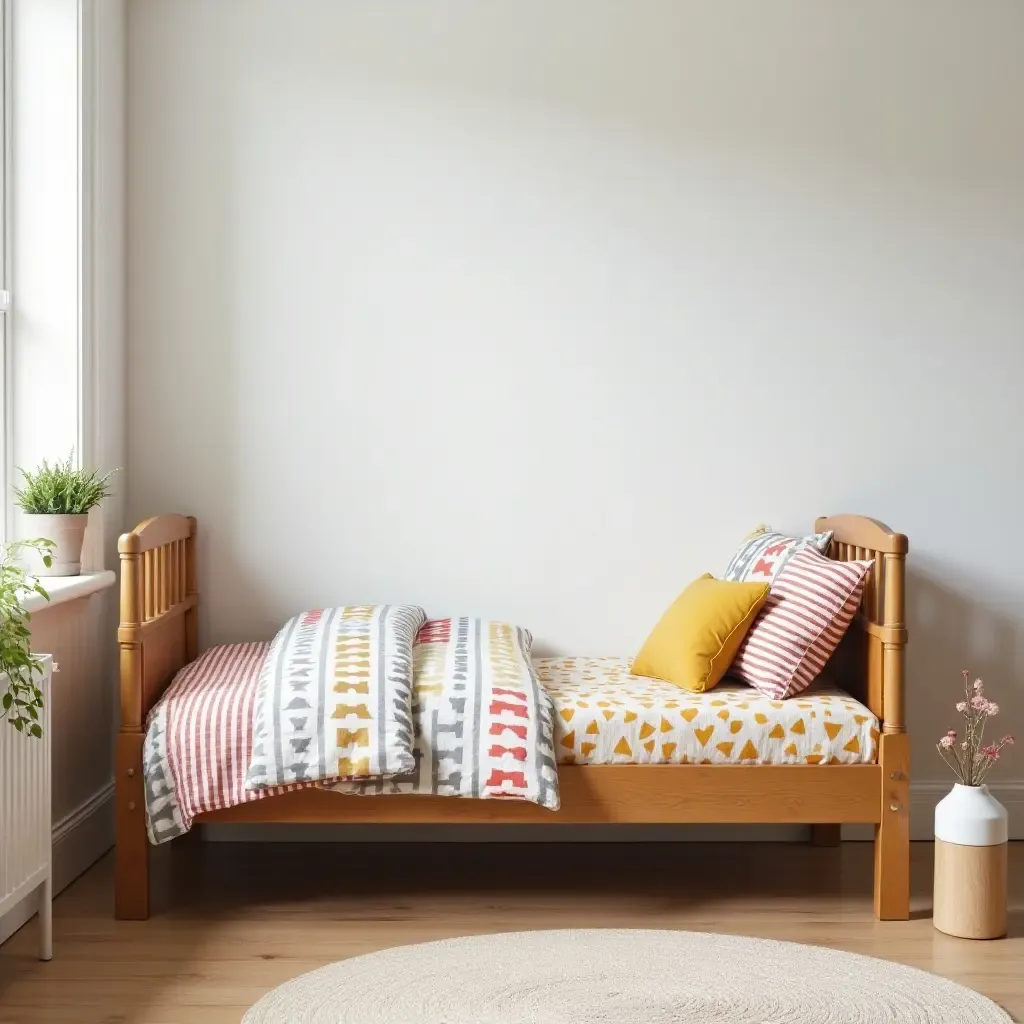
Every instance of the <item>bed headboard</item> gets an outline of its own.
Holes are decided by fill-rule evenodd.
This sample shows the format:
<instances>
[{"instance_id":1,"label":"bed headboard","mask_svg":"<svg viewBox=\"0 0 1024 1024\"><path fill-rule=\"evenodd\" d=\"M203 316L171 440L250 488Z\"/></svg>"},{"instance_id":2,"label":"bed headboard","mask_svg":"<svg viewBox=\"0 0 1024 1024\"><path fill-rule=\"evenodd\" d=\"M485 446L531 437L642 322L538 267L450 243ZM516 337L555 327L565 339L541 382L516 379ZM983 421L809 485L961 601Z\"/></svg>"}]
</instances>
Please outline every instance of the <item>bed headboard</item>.
<instances>
[{"instance_id":1,"label":"bed headboard","mask_svg":"<svg viewBox=\"0 0 1024 1024\"><path fill-rule=\"evenodd\" d=\"M852 515L817 518L815 532L833 531L834 535L828 555L836 561L871 560L874 564L866 584L859 612L853 625L832 660L831 667L839 684L862 700L882 723L885 734L906 732L904 691L905 687L905 652L908 634L905 622L905 561L908 550L908 537L893 532L886 525L870 518Z\"/></svg>"},{"instance_id":2,"label":"bed headboard","mask_svg":"<svg viewBox=\"0 0 1024 1024\"><path fill-rule=\"evenodd\" d=\"M197 656L196 519L171 513L149 519L118 539L121 568L119 625L121 733L141 733L148 713L179 669Z\"/></svg>"}]
</instances>

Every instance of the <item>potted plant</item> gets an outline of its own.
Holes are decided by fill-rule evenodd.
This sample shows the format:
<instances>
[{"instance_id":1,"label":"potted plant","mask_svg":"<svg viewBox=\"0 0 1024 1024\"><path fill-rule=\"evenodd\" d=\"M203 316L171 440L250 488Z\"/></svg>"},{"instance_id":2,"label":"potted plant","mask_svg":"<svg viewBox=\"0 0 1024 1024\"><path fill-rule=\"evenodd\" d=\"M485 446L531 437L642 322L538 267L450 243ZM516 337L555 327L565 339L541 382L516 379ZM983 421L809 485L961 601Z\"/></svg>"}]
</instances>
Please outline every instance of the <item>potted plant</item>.
<instances>
[{"instance_id":1,"label":"potted plant","mask_svg":"<svg viewBox=\"0 0 1024 1024\"><path fill-rule=\"evenodd\" d=\"M984 784L1005 747L1014 743L1011 734L985 744L987 722L999 713L999 705L987 697L982 679L970 680L970 672L963 670L964 698L955 705L964 720L964 735L950 729L936 744L941 757L954 771L957 781L952 790L935 808L935 873L934 924L942 931L965 938L996 938L1006 933L1006 846L1008 839L1008 812Z\"/></svg>"},{"instance_id":2,"label":"potted plant","mask_svg":"<svg viewBox=\"0 0 1024 1024\"><path fill-rule=\"evenodd\" d=\"M21 564L24 553L29 550L36 551L47 569L52 560L53 542L43 538L6 544L0 562L0 676L6 684L0 682L0 719L6 718L7 723L18 731L37 738L41 737L40 713L43 707L43 695L34 678L42 673L42 660L31 652L29 622L31 617L22 602L27 593L36 593L48 601L50 597L37 579L26 572Z\"/></svg>"},{"instance_id":3,"label":"potted plant","mask_svg":"<svg viewBox=\"0 0 1024 1024\"><path fill-rule=\"evenodd\" d=\"M20 469L24 486L15 489L16 503L31 519L34 533L54 540L53 556L37 573L42 576L73 576L81 573L81 554L89 511L110 494L108 482L114 471L102 476L95 470L86 470L73 466L73 450L65 462L58 461L51 466L45 459L35 472Z\"/></svg>"}]
</instances>

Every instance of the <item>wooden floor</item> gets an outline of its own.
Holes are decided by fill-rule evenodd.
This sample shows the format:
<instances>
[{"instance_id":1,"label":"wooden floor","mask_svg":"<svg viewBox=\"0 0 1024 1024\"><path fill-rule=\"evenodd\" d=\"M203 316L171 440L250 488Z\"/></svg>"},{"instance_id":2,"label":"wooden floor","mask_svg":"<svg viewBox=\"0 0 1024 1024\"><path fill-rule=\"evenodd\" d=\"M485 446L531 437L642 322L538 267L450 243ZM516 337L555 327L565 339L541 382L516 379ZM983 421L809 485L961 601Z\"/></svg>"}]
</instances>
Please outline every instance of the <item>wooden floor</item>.
<instances>
[{"instance_id":1,"label":"wooden floor","mask_svg":"<svg viewBox=\"0 0 1024 1024\"><path fill-rule=\"evenodd\" d=\"M54 960L46 965L35 960L36 924L32 922L0 949L0 1021L4 1024L142 1024L238 1024L243 1011L270 987L327 962L397 944L492 931L576 927L655 927L727 932L823 945L890 959L940 974L984 992L1024 1021L1024 843L1012 847L1010 937L996 942L971 942L937 934L930 921L931 844L913 844L913 918L909 922L877 923L871 916L871 844L850 842L833 849L787 844L575 844L271 845L194 843L175 851L166 888L168 906L148 922L115 922L112 918L112 863L108 857L68 889L55 903Z\"/></svg>"}]
</instances>

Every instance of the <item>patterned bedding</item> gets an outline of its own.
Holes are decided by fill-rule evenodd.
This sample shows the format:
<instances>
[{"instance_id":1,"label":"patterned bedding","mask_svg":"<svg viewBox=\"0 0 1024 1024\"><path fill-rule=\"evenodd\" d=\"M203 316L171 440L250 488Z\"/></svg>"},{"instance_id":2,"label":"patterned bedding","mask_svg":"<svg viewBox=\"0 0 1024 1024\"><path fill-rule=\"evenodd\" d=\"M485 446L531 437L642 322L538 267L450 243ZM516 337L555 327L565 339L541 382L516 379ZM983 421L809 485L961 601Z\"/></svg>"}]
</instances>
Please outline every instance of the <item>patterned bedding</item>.
<instances>
[{"instance_id":1,"label":"patterned bedding","mask_svg":"<svg viewBox=\"0 0 1024 1024\"><path fill-rule=\"evenodd\" d=\"M555 811L559 805L554 745L553 705L549 696L539 685L531 661L532 636L526 630L503 623L464 617L430 621L420 632L413 650L415 744L413 748L415 767L408 773L371 781L339 782L332 789L359 796L421 794L484 799L525 799Z\"/></svg>"},{"instance_id":2,"label":"patterned bedding","mask_svg":"<svg viewBox=\"0 0 1024 1024\"><path fill-rule=\"evenodd\" d=\"M877 758L878 722L869 709L841 690L815 686L796 697L785 701L772 700L747 685L726 680L707 693L691 693L667 682L629 674L630 660L612 657L586 658L565 657L534 661L540 681L555 701L556 747L559 764L850 764L873 763Z\"/></svg>"},{"instance_id":3,"label":"patterned bedding","mask_svg":"<svg viewBox=\"0 0 1024 1024\"><path fill-rule=\"evenodd\" d=\"M259 675L270 647L270 642L228 645L212 648L181 670L150 714L143 753L147 828L151 844L158 844L187 832L197 814L222 809L296 789L305 784L250 790L245 785L253 747L253 714Z\"/></svg>"},{"instance_id":4,"label":"patterned bedding","mask_svg":"<svg viewBox=\"0 0 1024 1024\"><path fill-rule=\"evenodd\" d=\"M468 619L427 622L412 653L417 683L414 693L416 774L381 783L341 785L349 793L410 792L460 796L527 798L552 809L559 805L551 737L559 764L697 763L728 764L872 764L877 758L878 722L867 708L842 691L817 686L788 701L773 701L747 686L725 681L706 694L692 694L666 682L629 675L629 660L616 658L541 658L528 670L526 632ZM253 721L258 681L271 644L249 643L212 648L182 670L149 716L144 752L147 827L151 843L162 843L189 830L196 815L323 783L305 782L254 790L245 787L253 749ZM466 692L444 692L443 680L448 675L465 675ZM493 648L494 657L485 661L470 656L471 649Z\"/></svg>"},{"instance_id":5,"label":"patterned bedding","mask_svg":"<svg viewBox=\"0 0 1024 1024\"><path fill-rule=\"evenodd\" d=\"M500 623L464 618L427 622L419 632L412 653L414 683L411 710L415 736L411 750L412 771L380 780L357 782L310 778L310 770L293 771L290 757L288 778L309 780L257 788L246 782L255 750L253 725L262 678L273 664L271 643L239 644L213 648L180 671L149 716L144 754L147 829L151 843L161 843L188 831L197 815L312 785L354 795L410 793L463 797L529 800L552 810L559 806L554 747L553 706L531 666L529 631ZM337 731L353 732L348 722L335 715ZM293 704L297 695L289 690L284 703ZM289 737L299 736L299 730L289 722ZM303 705L294 709L296 715L311 714ZM300 748L315 753L315 744Z\"/></svg>"}]
</instances>

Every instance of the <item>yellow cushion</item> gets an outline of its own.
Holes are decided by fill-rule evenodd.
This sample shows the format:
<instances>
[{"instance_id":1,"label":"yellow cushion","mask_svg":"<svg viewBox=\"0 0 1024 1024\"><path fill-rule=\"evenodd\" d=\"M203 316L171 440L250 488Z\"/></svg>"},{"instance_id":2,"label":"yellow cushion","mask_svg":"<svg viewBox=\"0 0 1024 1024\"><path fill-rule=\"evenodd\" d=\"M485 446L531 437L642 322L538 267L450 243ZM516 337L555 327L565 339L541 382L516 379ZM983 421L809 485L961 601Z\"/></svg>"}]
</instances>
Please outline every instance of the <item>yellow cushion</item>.
<instances>
[{"instance_id":1,"label":"yellow cushion","mask_svg":"<svg viewBox=\"0 0 1024 1024\"><path fill-rule=\"evenodd\" d=\"M663 679L692 692L704 692L714 687L727 671L756 615L768 597L771 584L723 581L706 574L688 586L664 614L647 639L632 665L632 674Z\"/></svg>"}]
</instances>

